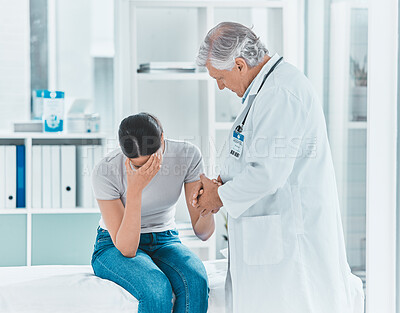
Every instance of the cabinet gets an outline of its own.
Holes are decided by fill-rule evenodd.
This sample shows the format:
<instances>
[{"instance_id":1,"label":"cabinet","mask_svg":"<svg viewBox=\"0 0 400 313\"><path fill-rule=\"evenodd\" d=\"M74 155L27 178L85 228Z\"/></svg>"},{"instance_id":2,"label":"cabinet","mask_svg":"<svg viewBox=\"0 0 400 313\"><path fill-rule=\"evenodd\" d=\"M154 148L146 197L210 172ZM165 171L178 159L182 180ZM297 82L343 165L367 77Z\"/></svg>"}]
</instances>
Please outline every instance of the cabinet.
<instances>
[{"instance_id":1,"label":"cabinet","mask_svg":"<svg viewBox=\"0 0 400 313\"><path fill-rule=\"evenodd\" d=\"M25 145L25 190L26 204L25 208L7 209L0 207L1 240L3 248L1 266L19 265L66 264L89 264L97 227L100 216L98 207L79 207L75 206L60 208L45 208L32 206L32 191L34 186L42 182L34 181L32 177L33 167L32 163L33 147L42 145L72 145L77 147L89 145L94 146L104 146L106 137L102 134L78 134L56 133L52 134L42 133L5 133L0 135L0 145ZM75 183L76 189L80 189L79 183ZM82 160L77 159L77 165ZM76 182L81 181L77 178Z\"/></svg>"},{"instance_id":2,"label":"cabinet","mask_svg":"<svg viewBox=\"0 0 400 313\"><path fill-rule=\"evenodd\" d=\"M277 52L301 70L303 69L304 38L303 1L152 1L136 1L116 0L115 17L115 65L116 115L117 123L124 117L137 112L146 111L156 115L164 126L166 137L189 141L199 146L203 154L207 176L216 177L225 156L226 141L233 121L241 107L241 99L228 90L216 91L216 84L202 68L193 73L137 73L140 64L150 62L194 62L201 43L208 31L218 23L224 21L234 21L249 26L254 26L254 31L266 45L271 54ZM218 251L226 246L221 235L225 234L223 217L219 214L216 218L217 222L216 236L209 242L210 248ZM177 206L177 220L189 220L182 199ZM218 252L217 257L222 257Z\"/></svg>"}]
</instances>

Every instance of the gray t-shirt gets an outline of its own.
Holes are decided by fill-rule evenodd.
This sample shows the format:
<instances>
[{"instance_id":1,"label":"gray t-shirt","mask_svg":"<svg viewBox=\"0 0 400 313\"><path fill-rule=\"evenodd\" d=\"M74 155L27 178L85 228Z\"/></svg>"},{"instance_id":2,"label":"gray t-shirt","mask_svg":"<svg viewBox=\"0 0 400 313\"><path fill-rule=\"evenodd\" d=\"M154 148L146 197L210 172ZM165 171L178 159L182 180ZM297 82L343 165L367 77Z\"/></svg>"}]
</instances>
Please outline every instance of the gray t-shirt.
<instances>
[{"instance_id":1,"label":"gray t-shirt","mask_svg":"<svg viewBox=\"0 0 400 313\"><path fill-rule=\"evenodd\" d=\"M161 168L142 192L141 223L141 233L159 232L175 228L175 205L179 198L182 191L183 184L193 182L199 180L199 176L204 170L203 160L200 151L195 145L185 142L165 139L165 148ZM126 157L122 152L120 147L106 155L95 167L92 174L92 183L93 189L96 199L101 200L111 200L120 199L125 207L126 202L127 182L125 163ZM103 219L101 218L99 224L100 228L107 229Z\"/></svg>"}]
</instances>

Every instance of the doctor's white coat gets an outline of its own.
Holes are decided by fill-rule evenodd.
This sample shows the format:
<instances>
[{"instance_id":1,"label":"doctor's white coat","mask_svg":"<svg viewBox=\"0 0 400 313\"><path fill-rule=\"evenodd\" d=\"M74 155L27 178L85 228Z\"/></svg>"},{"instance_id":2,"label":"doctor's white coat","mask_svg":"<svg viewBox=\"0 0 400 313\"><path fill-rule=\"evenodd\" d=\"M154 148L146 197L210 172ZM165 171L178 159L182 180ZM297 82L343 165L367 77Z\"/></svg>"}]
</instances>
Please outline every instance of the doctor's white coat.
<instances>
[{"instance_id":1,"label":"doctor's white coat","mask_svg":"<svg viewBox=\"0 0 400 313\"><path fill-rule=\"evenodd\" d=\"M249 107L249 102L253 102L242 133L245 137L243 152L239 159L228 156L220 173L224 184L218 191L228 215L229 255L229 269L227 281L227 313L363 313L364 298L361 280L352 274L347 262L335 176L322 108L308 79L294 67L282 61L271 74L258 95L254 98L263 78L280 56L275 55L263 68L253 82L242 111L238 116L231 131L230 136L237 125L241 123Z\"/></svg>"}]
</instances>

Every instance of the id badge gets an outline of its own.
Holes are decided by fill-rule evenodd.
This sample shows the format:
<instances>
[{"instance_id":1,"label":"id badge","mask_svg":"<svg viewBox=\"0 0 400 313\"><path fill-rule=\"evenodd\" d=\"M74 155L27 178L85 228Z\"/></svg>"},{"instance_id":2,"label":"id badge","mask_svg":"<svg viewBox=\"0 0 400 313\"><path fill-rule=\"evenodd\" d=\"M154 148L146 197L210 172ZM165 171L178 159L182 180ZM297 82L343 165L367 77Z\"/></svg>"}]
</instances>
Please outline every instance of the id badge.
<instances>
[{"instance_id":1,"label":"id badge","mask_svg":"<svg viewBox=\"0 0 400 313\"><path fill-rule=\"evenodd\" d=\"M244 140L244 135L236 131L233 132L232 141L232 147L230 153L234 158L239 159L242 153Z\"/></svg>"}]
</instances>

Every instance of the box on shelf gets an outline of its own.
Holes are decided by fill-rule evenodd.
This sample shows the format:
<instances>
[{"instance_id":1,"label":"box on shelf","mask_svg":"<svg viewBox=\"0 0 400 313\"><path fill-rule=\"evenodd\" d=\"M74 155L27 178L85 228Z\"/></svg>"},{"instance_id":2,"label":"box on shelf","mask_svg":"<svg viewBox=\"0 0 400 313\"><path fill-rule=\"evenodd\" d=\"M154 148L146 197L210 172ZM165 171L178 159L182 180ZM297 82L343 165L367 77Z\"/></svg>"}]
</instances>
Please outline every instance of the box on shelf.
<instances>
[{"instance_id":1,"label":"box on shelf","mask_svg":"<svg viewBox=\"0 0 400 313\"><path fill-rule=\"evenodd\" d=\"M19 122L15 122L14 125L14 132L43 132L43 122L38 120L31 120L33 121Z\"/></svg>"}]
</instances>

